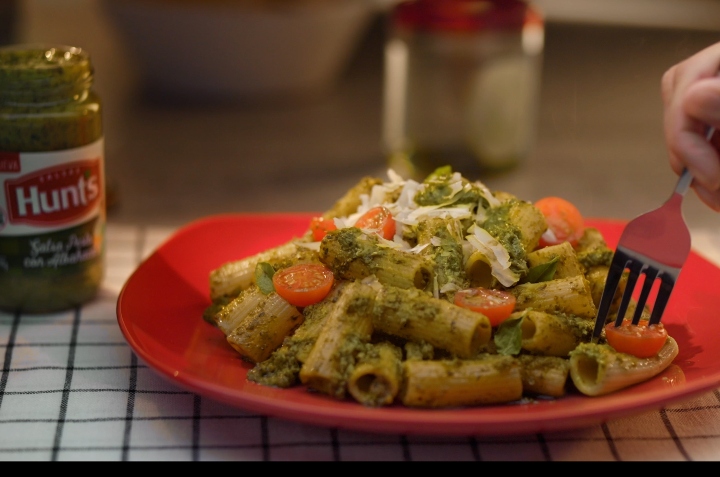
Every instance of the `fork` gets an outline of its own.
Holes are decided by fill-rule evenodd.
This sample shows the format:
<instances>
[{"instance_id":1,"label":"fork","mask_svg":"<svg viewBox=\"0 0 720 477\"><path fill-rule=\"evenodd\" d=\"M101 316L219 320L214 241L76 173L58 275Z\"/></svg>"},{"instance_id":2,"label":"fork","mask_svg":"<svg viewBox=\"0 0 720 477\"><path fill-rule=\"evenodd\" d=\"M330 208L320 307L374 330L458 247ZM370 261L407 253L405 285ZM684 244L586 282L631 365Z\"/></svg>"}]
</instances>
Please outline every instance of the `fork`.
<instances>
[{"instance_id":1,"label":"fork","mask_svg":"<svg viewBox=\"0 0 720 477\"><path fill-rule=\"evenodd\" d=\"M626 224L614 253L598 308L592 340L597 341L607 320L609 311L625 269L629 271L628 276L618 309L614 326L621 326L640 274L644 275L643 285L637 301L632 321L634 325L638 324L655 281L659 281L657 292L649 320L650 325L659 323L681 269L689 254L691 246L691 237L683 217L681 207L683 198L693 179L689 171L685 168L677 181L673 194L662 206L637 217ZM716 129L709 128L705 138L709 141Z\"/></svg>"}]
</instances>

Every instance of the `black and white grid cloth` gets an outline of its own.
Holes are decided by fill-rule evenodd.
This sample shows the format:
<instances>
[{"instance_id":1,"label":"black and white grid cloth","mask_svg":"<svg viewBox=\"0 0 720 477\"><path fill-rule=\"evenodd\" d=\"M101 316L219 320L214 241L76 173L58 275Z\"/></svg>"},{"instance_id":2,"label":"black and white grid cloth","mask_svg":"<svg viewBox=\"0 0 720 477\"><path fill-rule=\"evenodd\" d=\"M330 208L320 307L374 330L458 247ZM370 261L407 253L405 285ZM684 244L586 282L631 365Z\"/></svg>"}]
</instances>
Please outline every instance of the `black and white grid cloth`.
<instances>
[{"instance_id":1,"label":"black and white grid cloth","mask_svg":"<svg viewBox=\"0 0 720 477\"><path fill-rule=\"evenodd\" d=\"M720 460L720 388L683 402L587 428L563 432L509 436L452 437L374 434L307 425L255 414L188 392L167 382L137 358L124 339L117 322L116 307L119 290L138 264L174 231L168 228L148 228L114 224L108 226L107 278L99 298L78 309L48 315L0 314L0 350L3 354L0 381L0 461L273 461L296 460L331 461L512 460L544 461L623 460ZM716 231L693 230L695 250L720 266L720 234Z\"/></svg>"}]
</instances>

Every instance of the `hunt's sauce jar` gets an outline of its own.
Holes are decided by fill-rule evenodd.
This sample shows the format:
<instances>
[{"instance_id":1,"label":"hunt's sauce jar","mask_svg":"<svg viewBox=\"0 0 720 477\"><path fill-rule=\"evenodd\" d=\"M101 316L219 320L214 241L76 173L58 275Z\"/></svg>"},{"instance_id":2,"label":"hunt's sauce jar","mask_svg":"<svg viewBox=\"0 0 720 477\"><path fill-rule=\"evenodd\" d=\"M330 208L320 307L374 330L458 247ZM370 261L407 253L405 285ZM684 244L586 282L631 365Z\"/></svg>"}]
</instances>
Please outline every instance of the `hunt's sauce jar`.
<instances>
[{"instance_id":1,"label":"hunt's sauce jar","mask_svg":"<svg viewBox=\"0 0 720 477\"><path fill-rule=\"evenodd\" d=\"M0 310L36 313L60 311L79 305L93 298L97 293L104 275L105 199L104 152L101 100L91 88L94 72L90 57L83 49L68 46L38 45L15 45L0 49L0 199Z\"/></svg>"},{"instance_id":2,"label":"hunt's sauce jar","mask_svg":"<svg viewBox=\"0 0 720 477\"><path fill-rule=\"evenodd\" d=\"M391 167L403 176L421 179L439 166L450 165L467 175L506 171L521 163L530 152L534 137L544 38L544 18L531 2L520 0L416 0L397 3L389 17L385 61L383 143Z\"/></svg>"}]
</instances>

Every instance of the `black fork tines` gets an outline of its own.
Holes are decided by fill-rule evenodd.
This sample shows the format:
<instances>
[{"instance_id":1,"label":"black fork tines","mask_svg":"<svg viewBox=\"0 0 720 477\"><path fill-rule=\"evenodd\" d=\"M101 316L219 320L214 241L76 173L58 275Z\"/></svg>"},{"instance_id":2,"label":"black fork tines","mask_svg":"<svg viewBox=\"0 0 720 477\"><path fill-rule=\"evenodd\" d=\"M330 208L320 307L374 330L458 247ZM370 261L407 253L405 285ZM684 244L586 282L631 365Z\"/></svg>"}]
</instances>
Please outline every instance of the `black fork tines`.
<instances>
[{"instance_id":1,"label":"black fork tines","mask_svg":"<svg viewBox=\"0 0 720 477\"><path fill-rule=\"evenodd\" d=\"M633 315L632 323L636 325L639 323L644 308L646 304L653 285L656 280L660 280L657 296L652 308L649 324L655 324L659 323L663 314L671 293L673 289L675 281L675 276L670 272L639 261L635 261L628 258L624 260L625 262L624 269L628 269L628 277L624 292L618 310L615 325L619 327L622 322L638 279L641 274L645 275L644 281L640 294L636 303L636 308Z\"/></svg>"},{"instance_id":2,"label":"black fork tines","mask_svg":"<svg viewBox=\"0 0 720 477\"><path fill-rule=\"evenodd\" d=\"M607 320L611 306L615 300L623 276L627 271L627 278L617 311L615 325L620 326L624 318L640 275L645 275L642 289L638 298L632 319L632 324L638 324L655 281L659 280L658 289L648 324L656 324L660 322L679 273L679 269L654 264L652 260L634 257L619 248L615 252L608 274L598 310L593 337L598 337Z\"/></svg>"},{"instance_id":3,"label":"black fork tines","mask_svg":"<svg viewBox=\"0 0 720 477\"><path fill-rule=\"evenodd\" d=\"M593 337L595 338L599 337L608 317L609 311L625 268L625 266L629 259L628 256L619 250L616 250L607 275L606 280L597 314Z\"/></svg>"}]
</instances>

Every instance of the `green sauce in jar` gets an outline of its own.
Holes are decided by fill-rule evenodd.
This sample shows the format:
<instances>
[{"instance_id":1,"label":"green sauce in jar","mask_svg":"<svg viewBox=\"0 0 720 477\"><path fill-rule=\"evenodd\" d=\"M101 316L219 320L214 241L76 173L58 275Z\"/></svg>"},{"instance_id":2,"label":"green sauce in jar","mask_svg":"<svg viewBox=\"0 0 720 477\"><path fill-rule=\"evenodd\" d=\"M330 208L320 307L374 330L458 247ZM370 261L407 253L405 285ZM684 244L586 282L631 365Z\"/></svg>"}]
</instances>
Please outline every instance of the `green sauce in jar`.
<instances>
[{"instance_id":1,"label":"green sauce in jar","mask_svg":"<svg viewBox=\"0 0 720 477\"><path fill-rule=\"evenodd\" d=\"M29 312L53 312L73 307L88 301L96 295L104 275L105 193L103 135L101 101L92 90L93 70L89 55L82 49L66 46L18 45L0 49L0 185L3 190L0 194L0 310Z\"/></svg>"}]
</instances>

